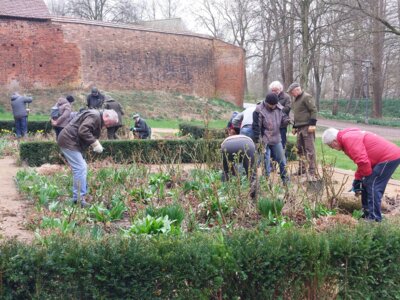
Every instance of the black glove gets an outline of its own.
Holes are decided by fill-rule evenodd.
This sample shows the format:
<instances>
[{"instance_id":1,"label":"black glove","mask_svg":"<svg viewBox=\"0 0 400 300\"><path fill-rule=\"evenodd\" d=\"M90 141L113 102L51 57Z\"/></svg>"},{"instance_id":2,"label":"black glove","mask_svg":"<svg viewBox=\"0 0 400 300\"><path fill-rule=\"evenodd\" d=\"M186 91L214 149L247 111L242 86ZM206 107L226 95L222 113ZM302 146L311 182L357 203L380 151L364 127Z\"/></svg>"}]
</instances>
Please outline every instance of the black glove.
<instances>
[{"instance_id":1,"label":"black glove","mask_svg":"<svg viewBox=\"0 0 400 300\"><path fill-rule=\"evenodd\" d=\"M357 179L353 180L352 187L352 191L356 193L357 195L357 193L361 193L363 190L362 180L355 180Z\"/></svg>"}]
</instances>

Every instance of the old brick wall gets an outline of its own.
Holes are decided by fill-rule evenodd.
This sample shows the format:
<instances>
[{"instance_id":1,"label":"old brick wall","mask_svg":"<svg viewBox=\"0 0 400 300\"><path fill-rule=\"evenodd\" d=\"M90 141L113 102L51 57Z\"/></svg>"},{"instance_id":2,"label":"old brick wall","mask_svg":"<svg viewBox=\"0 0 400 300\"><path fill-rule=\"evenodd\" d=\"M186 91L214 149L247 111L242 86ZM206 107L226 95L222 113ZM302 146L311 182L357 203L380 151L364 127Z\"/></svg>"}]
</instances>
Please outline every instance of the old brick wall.
<instances>
[{"instance_id":1,"label":"old brick wall","mask_svg":"<svg viewBox=\"0 0 400 300\"><path fill-rule=\"evenodd\" d=\"M239 106L242 106L244 97L245 77L245 66L244 62L245 58L245 53L243 49L218 40L214 40L214 52L216 75L215 73L216 96L231 102Z\"/></svg>"},{"instance_id":2,"label":"old brick wall","mask_svg":"<svg viewBox=\"0 0 400 300\"><path fill-rule=\"evenodd\" d=\"M94 84L102 90L130 89L147 90L160 90L207 97L220 97L241 106L243 100L244 80L244 53L243 49L206 37L184 34L175 34L105 25L101 26L83 22L68 22L57 19L50 22L43 22L12 19L0 19L0 86L8 86L16 83L26 88L64 86L88 88Z\"/></svg>"},{"instance_id":3,"label":"old brick wall","mask_svg":"<svg viewBox=\"0 0 400 300\"><path fill-rule=\"evenodd\" d=\"M82 24L60 23L67 41L75 44L80 48L82 69L82 82L83 86L97 85L100 89L124 89L163 90L203 96L212 96L215 91L215 85L212 40L181 35L107 27Z\"/></svg>"},{"instance_id":4,"label":"old brick wall","mask_svg":"<svg viewBox=\"0 0 400 300\"><path fill-rule=\"evenodd\" d=\"M68 43L64 41L62 30L59 26L50 22L44 22L10 19L0 19L0 86L7 87L11 85L24 88L36 88L54 86L58 86L68 84L76 84L80 82L79 58L79 50L75 44Z\"/></svg>"}]
</instances>

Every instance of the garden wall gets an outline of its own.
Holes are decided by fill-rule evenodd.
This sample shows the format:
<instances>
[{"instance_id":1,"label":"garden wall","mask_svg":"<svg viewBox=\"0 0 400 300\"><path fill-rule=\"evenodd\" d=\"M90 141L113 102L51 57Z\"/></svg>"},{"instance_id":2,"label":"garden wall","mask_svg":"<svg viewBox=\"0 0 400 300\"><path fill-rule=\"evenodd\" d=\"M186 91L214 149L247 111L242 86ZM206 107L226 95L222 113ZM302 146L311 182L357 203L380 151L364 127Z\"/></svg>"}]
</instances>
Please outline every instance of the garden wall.
<instances>
[{"instance_id":1,"label":"garden wall","mask_svg":"<svg viewBox=\"0 0 400 300\"><path fill-rule=\"evenodd\" d=\"M55 87L63 86L88 88L94 84L104 90L131 89L142 90L159 90L206 97L218 97L229 101L239 106L243 104L244 86L244 49L208 37L189 33L171 33L152 30L137 26L74 19L61 17L45 20L4 18L0 18L0 53L1 61L0 86L30 88Z\"/></svg>"}]
</instances>

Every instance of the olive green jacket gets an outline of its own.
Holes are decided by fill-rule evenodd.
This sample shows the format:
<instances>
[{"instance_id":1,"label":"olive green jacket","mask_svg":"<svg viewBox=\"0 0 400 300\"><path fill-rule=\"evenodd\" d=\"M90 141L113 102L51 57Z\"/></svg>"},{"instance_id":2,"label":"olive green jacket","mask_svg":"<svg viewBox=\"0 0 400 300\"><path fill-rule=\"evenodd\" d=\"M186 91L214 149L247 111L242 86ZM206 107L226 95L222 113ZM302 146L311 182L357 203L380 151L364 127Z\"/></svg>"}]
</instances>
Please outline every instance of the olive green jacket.
<instances>
[{"instance_id":1,"label":"olive green jacket","mask_svg":"<svg viewBox=\"0 0 400 300\"><path fill-rule=\"evenodd\" d=\"M296 128L309 125L316 125L317 119L317 110L314 99L310 94L303 92L302 94L296 97L292 103L292 108L294 116L294 123L293 127Z\"/></svg>"}]
</instances>

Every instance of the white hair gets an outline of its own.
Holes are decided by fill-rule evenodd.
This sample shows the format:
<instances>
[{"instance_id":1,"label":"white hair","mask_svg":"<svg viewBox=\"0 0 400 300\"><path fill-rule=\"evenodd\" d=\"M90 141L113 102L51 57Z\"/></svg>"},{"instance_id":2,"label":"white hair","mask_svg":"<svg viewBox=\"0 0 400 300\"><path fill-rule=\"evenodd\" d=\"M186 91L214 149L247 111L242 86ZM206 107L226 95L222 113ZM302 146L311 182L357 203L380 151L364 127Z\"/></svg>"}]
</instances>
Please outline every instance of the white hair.
<instances>
[{"instance_id":1,"label":"white hair","mask_svg":"<svg viewBox=\"0 0 400 300\"><path fill-rule=\"evenodd\" d=\"M339 131L337 129L333 128L328 128L330 129L325 130L322 135L322 141L323 143L328 145L332 143L333 141L337 139L337 136Z\"/></svg>"},{"instance_id":2,"label":"white hair","mask_svg":"<svg viewBox=\"0 0 400 300\"><path fill-rule=\"evenodd\" d=\"M107 109L103 110L103 119L106 118L116 124L118 123L119 119L118 115L116 111L112 109Z\"/></svg>"},{"instance_id":3,"label":"white hair","mask_svg":"<svg viewBox=\"0 0 400 300\"><path fill-rule=\"evenodd\" d=\"M271 90L275 88L278 88L281 92L283 89L283 85L278 81L274 81L269 85L269 89Z\"/></svg>"}]
</instances>

